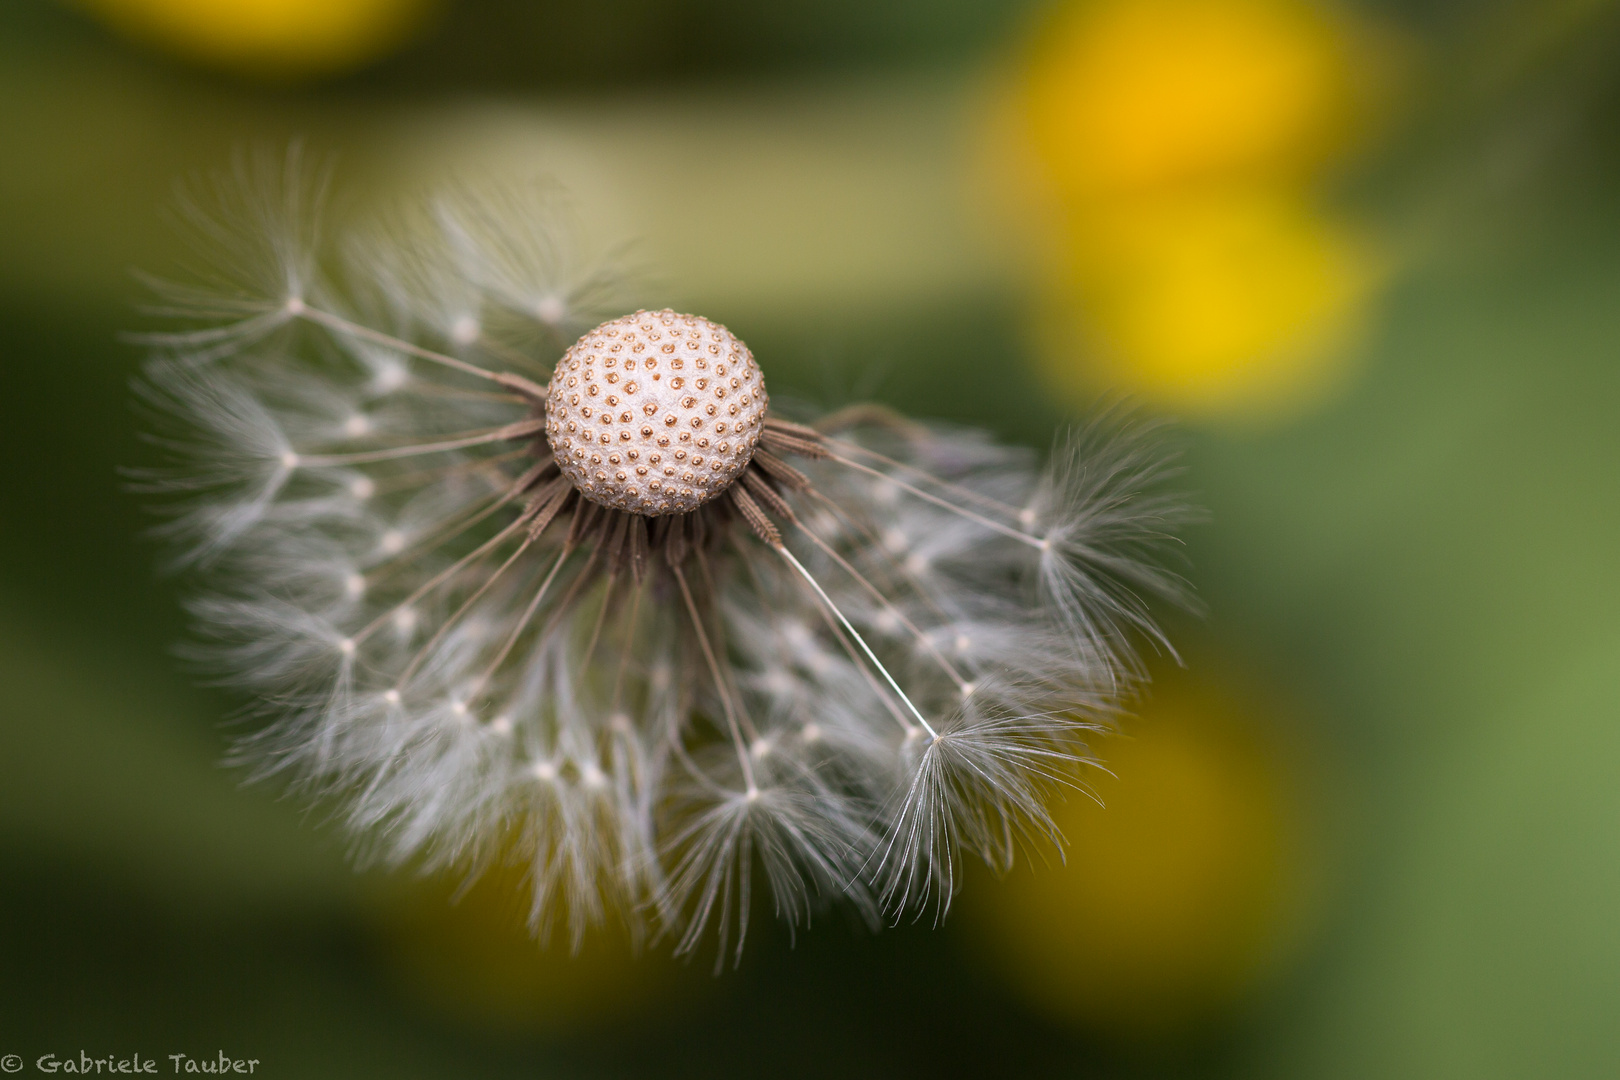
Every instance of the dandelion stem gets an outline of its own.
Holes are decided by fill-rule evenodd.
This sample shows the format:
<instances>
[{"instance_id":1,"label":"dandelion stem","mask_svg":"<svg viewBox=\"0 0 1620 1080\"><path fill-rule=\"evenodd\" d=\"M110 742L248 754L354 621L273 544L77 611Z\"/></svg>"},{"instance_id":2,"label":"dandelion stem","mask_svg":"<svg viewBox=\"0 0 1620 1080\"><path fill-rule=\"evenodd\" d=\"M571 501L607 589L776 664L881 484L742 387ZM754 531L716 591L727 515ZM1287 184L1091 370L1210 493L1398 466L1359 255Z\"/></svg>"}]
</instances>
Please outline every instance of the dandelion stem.
<instances>
[{"instance_id":1,"label":"dandelion stem","mask_svg":"<svg viewBox=\"0 0 1620 1080\"><path fill-rule=\"evenodd\" d=\"M614 590L618 582L619 570L615 567L609 570L603 593L602 601L595 618L591 635L580 664L581 670L587 670L600 637Z\"/></svg>"},{"instance_id":2,"label":"dandelion stem","mask_svg":"<svg viewBox=\"0 0 1620 1080\"><path fill-rule=\"evenodd\" d=\"M399 351L470 375L500 382L497 374L455 357L419 346L410 342L356 323L330 312L300 304L292 312L297 315L335 331L366 339Z\"/></svg>"},{"instance_id":3,"label":"dandelion stem","mask_svg":"<svg viewBox=\"0 0 1620 1080\"><path fill-rule=\"evenodd\" d=\"M1033 536L964 508L886 473L837 454L829 454L828 459L845 466L887 481L916 497L957 514L980 525L1026 544L1038 550L1045 551L1049 545L1045 539Z\"/></svg>"},{"instance_id":4,"label":"dandelion stem","mask_svg":"<svg viewBox=\"0 0 1620 1080\"><path fill-rule=\"evenodd\" d=\"M783 544L775 548L803 577L853 638L932 739L937 737L937 733L892 676L858 632L807 569L792 554Z\"/></svg>"},{"instance_id":5,"label":"dandelion stem","mask_svg":"<svg viewBox=\"0 0 1620 1080\"><path fill-rule=\"evenodd\" d=\"M476 696L508 656L535 614L564 563L575 549L566 545L561 552L500 649L475 682L468 695L469 700Z\"/></svg>"},{"instance_id":6,"label":"dandelion stem","mask_svg":"<svg viewBox=\"0 0 1620 1080\"><path fill-rule=\"evenodd\" d=\"M335 466L370 463L438 452L445 452L495 442L532 436L543 428L544 420L528 419L478 433L438 442L336 455L296 455L297 464L312 466Z\"/></svg>"},{"instance_id":7,"label":"dandelion stem","mask_svg":"<svg viewBox=\"0 0 1620 1080\"><path fill-rule=\"evenodd\" d=\"M526 517L520 517L490 539L430 579L411 593L407 598L379 616L354 636L353 640L358 644L364 640L400 611L415 603L454 575L498 546L527 523Z\"/></svg>"},{"instance_id":8,"label":"dandelion stem","mask_svg":"<svg viewBox=\"0 0 1620 1080\"><path fill-rule=\"evenodd\" d=\"M493 454L486 458L467 460L433 466L371 478L378 492L391 492L419 488L429 483L462 475L475 475L481 472L500 475L501 479L509 479L509 475L498 469L499 465L531 454L531 446L521 446L514 449Z\"/></svg>"},{"instance_id":9,"label":"dandelion stem","mask_svg":"<svg viewBox=\"0 0 1620 1080\"><path fill-rule=\"evenodd\" d=\"M481 333L477 340L478 345L502 361L514 366L535 365L533 360L489 335Z\"/></svg>"},{"instance_id":10,"label":"dandelion stem","mask_svg":"<svg viewBox=\"0 0 1620 1080\"><path fill-rule=\"evenodd\" d=\"M750 717L743 701L741 691L736 682L734 669L728 663L721 673L726 676L736 704L740 723L749 742L759 739L758 732ZM702 583L712 597L720 594L703 549L700 547L694 550L693 555L703 579ZM724 629L719 612L715 611L714 635L716 640L723 640Z\"/></svg>"},{"instance_id":11,"label":"dandelion stem","mask_svg":"<svg viewBox=\"0 0 1620 1080\"><path fill-rule=\"evenodd\" d=\"M429 531L411 539L399 553L372 567L367 573L368 581L382 581L414 560L420 550L430 545L439 546L447 544L489 517L531 486L535 477L542 474L543 466L537 466L504 490L492 496L486 505L457 521L453 519L440 529ZM526 511L513 523L503 528L498 537L502 539L508 537L515 526L526 523L533 518L533 511ZM489 545L487 541L478 551L486 551ZM414 602L414 597L406 603Z\"/></svg>"},{"instance_id":12,"label":"dandelion stem","mask_svg":"<svg viewBox=\"0 0 1620 1080\"><path fill-rule=\"evenodd\" d=\"M1017 508L958 484L937 477L925 470L900 460L894 459L853 442L827 438L827 445L858 453L880 463L926 480L969 501L1018 520L1024 512Z\"/></svg>"},{"instance_id":13,"label":"dandelion stem","mask_svg":"<svg viewBox=\"0 0 1620 1080\"><path fill-rule=\"evenodd\" d=\"M875 598L884 609L894 615L899 621L957 685L960 692L965 696L972 690L970 685L929 638L874 585L830 545L801 522L795 521L801 532Z\"/></svg>"},{"instance_id":14,"label":"dandelion stem","mask_svg":"<svg viewBox=\"0 0 1620 1080\"><path fill-rule=\"evenodd\" d=\"M824 605L817 605L817 610L821 617L847 657L864 678L884 707L908 736L918 730L894 701L884 684L872 671L869 664L864 662L840 624Z\"/></svg>"},{"instance_id":15,"label":"dandelion stem","mask_svg":"<svg viewBox=\"0 0 1620 1080\"><path fill-rule=\"evenodd\" d=\"M842 523L872 544L874 552L881 551L882 540L861 522L854 519L838 504L813 487L806 493L819 502ZM951 618L941 607L917 574L901 563L893 567L903 581L909 584L916 594L917 598L942 620Z\"/></svg>"},{"instance_id":16,"label":"dandelion stem","mask_svg":"<svg viewBox=\"0 0 1620 1080\"><path fill-rule=\"evenodd\" d=\"M644 578L637 585L632 597L631 607L626 628L626 637L622 646L620 659L616 671L611 698L611 709L617 712L621 704L623 686L630 659L633 654L634 637L638 623L641 601L646 588L646 582Z\"/></svg>"},{"instance_id":17,"label":"dandelion stem","mask_svg":"<svg viewBox=\"0 0 1620 1080\"><path fill-rule=\"evenodd\" d=\"M718 660L713 650L683 571L678 565L671 567L678 583L703 654L718 692L736 750L746 786L746 792L751 797L759 794L730 689L721 672Z\"/></svg>"},{"instance_id":18,"label":"dandelion stem","mask_svg":"<svg viewBox=\"0 0 1620 1080\"><path fill-rule=\"evenodd\" d=\"M518 559L533 544L534 536L525 536L523 541L507 560L491 574L467 600L448 618L443 622L433 636L415 655L397 681L402 684L409 679L426 659L433 649L449 631Z\"/></svg>"}]
</instances>

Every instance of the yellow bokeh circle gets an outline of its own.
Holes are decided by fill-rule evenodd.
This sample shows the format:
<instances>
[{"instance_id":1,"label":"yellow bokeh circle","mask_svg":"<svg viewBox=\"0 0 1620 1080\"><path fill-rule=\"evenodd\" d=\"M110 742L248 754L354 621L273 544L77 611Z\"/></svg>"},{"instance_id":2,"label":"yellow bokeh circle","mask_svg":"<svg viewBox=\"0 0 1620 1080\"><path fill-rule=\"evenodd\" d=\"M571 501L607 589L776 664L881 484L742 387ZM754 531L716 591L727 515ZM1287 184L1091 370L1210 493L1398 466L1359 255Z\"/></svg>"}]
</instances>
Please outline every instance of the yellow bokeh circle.
<instances>
[{"instance_id":1,"label":"yellow bokeh circle","mask_svg":"<svg viewBox=\"0 0 1620 1080\"><path fill-rule=\"evenodd\" d=\"M669 1013L678 1003L700 1000L712 981L694 967L674 962L664 950L635 949L621 926L588 931L579 949L573 949L564 920L538 942L526 920L527 880L517 869L503 868L486 873L469 887L458 888L453 878L432 879L394 888L379 897L376 912L381 966L405 996L427 1010L468 1029L492 1033L549 1033L611 1027L648 1012Z\"/></svg>"},{"instance_id":2,"label":"yellow bokeh circle","mask_svg":"<svg viewBox=\"0 0 1620 1080\"><path fill-rule=\"evenodd\" d=\"M1125 736L1110 738L1098 748L1107 772L1087 777L1102 805L1075 792L1055 815L1069 844L1063 860L1026 862L1001 881L976 880L964 898L966 921L989 963L1036 1007L1056 1019L1124 1037L1154 1034L1209 1018L1231 1006L1276 967L1295 939L1313 877L1296 761L1243 709L1217 694L1196 690L1156 701Z\"/></svg>"},{"instance_id":3,"label":"yellow bokeh circle","mask_svg":"<svg viewBox=\"0 0 1620 1080\"><path fill-rule=\"evenodd\" d=\"M1382 78L1382 38L1311 0L1072 0L1054 10L1004 83L986 129L986 173L1009 207L1032 275L1040 358L1048 383L1080 405L1117 390L1186 416L1273 419L1317 402L1340 374L1384 272L1369 243L1347 220L1324 208L1323 179L1357 142Z\"/></svg>"},{"instance_id":4,"label":"yellow bokeh circle","mask_svg":"<svg viewBox=\"0 0 1620 1080\"><path fill-rule=\"evenodd\" d=\"M1369 244L1352 228L1322 214L1289 190L1243 188L1210 190L1115 204L1072 224L1066 262L1049 278L1041 308L1042 355L1050 381L1081 394L1094 385L1118 386L1183 414L1264 414L1290 411L1297 403L1317 398L1341 372L1340 361L1359 329L1365 304L1380 278L1379 262Z\"/></svg>"},{"instance_id":5,"label":"yellow bokeh circle","mask_svg":"<svg viewBox=\"0 0 1620 1080\"><path fill-rule=\"evenodd\" d=\"M432 0L77 0L85 8L122 34L196 62L258 76L297 77L343 71L387 53L405 40L427 14Z\"/></svg>"},{"instance_id":6,"label":"yellow bokeh circle","mask_svg":"<svg viewBox=\"0 0 1620 1080\"><path fill-rule=\"evenodd\" d=\"M1038 42L1026 69L1023 110L1031 143L1058 189L1075 194L1137 191L1205 179L1303 172L1314 166L1346 140L1354 88L1347 48L1341 29L1312 5L1286 0L1109 0L1072 6L1050 24Z\"/></svg>"}]
</instances>

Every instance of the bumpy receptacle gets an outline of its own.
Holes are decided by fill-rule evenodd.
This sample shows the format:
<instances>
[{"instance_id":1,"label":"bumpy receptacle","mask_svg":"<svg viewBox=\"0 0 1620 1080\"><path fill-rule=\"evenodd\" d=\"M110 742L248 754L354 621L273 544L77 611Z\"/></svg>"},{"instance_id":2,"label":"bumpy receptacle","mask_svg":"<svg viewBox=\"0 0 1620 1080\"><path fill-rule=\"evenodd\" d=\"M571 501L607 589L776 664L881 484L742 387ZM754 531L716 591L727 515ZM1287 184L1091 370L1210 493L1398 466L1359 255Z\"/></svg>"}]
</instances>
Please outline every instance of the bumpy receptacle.
<instances>
[{"instance_id":1,"label":"bumpy receptacle","mask_svg":"<svg viewBox=\"0 0 1620 1080\"><path fill-rule=\"evenodd\" d=\"M607 507L650 516L689 512L723 492L743 474L759 441L768 402L761 374L746 346L723 326L700 317L667 311L639 312L606 322L581 337L559 361L548 387L545 428L559 468L584 497Z\"/></svg>"}]
</instances>

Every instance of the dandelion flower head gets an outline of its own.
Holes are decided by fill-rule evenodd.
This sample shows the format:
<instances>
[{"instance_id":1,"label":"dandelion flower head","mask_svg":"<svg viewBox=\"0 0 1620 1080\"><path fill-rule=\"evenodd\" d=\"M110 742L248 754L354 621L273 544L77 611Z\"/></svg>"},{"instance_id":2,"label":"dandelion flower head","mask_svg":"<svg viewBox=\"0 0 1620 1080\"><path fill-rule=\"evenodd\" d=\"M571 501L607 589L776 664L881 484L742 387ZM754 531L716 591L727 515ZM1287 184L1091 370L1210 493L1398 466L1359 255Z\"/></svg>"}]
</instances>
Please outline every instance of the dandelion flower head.
<instances>
[{"instance_id":1,"label":"dandelion flower head","mask_svg":"<svg viewBox=\"0 0 1620 1080\"><path fill-rule=\"evenodd\" d=\"M1162 485L1169 467L1150 427L1118 412L1059 440L1043 469L1027 451L867 405L788 420L767 396L764 365L722 324L667 309L624 312L610 269L581 259L556 201L535 190L446 191L329 245L320 234L318 201L295 162L280 170L244 166L198 221L220 255L206 288L160 284L179 329L157 335L141 390L172 460L142 482L169 493L167 531L197 578L198 657L255 703L236 758L334 806L364 859L474 873L513 860L527 868L534 931L561 929L577 944L589 926L611 920L693 950L714 930L721 956L740 949L758 874L779 918L801 925L826 902L845 902L873 920L947 906L968 853L1005 868L1024 839L1058 839L1045 806L1085 758L1085 738L1139 681L1135 643L1162 640L1145 603L1183 591L1160 557L1188 512Z\"/></svg>"}]
</instances>

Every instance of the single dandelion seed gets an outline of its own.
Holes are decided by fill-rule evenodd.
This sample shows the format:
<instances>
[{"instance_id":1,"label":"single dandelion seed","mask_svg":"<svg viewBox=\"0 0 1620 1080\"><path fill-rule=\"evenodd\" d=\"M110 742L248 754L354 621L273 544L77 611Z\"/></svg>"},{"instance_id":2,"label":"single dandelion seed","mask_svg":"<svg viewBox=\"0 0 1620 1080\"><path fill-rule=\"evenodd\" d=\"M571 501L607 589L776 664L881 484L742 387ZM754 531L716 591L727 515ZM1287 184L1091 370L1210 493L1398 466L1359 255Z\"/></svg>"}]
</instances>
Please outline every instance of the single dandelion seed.
<instances>
[{"instance_id":1,"label":"single dandelion seed","mask_svg":"<svg viewBox=\"0 0 1620 1080\"><path fill-rule=\"evenodd\" d=\"M545 200L453 192L353 242L340 272L299 223L304 201L286 180L239 222L271 258L219 294L168 286L172 313L196 318L195 328L157 335L141 394L171 421L176 462L146 482L177 493L171 533L207 584L193 606L210 661L265 705L263 723L238 743L238 758L340 801L368 856L476 872L514 857L528 864L534 930L564 924L572 943L609 916L693 950L713 931L722 956L740 955L755 873L764 873L777 914L795 924L840 898L873 919L948 905L966 852L1004 868L1023 837L1056 838L1045 804L1086 759L1085 740L1141 678L1133 644L1160 637L1145 598L1184 596L1160 557L1190 515L1162 486L1169 467L1151 429L1117 413L1058 443L1044 471L1027 452L862 406L799 424L775 412L760 362L723 324L666 308L602 318L612 290L606 274L569 257ZM559 326L579 336L558 355L543 344ZM293 215L278 233L264 205Z\"/></svg>"}]
</instances>

